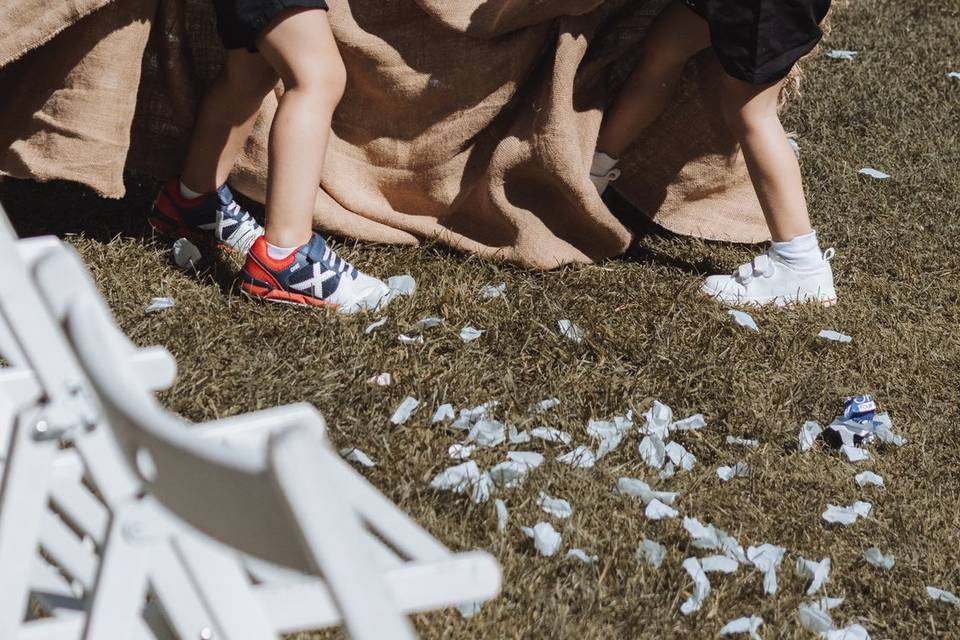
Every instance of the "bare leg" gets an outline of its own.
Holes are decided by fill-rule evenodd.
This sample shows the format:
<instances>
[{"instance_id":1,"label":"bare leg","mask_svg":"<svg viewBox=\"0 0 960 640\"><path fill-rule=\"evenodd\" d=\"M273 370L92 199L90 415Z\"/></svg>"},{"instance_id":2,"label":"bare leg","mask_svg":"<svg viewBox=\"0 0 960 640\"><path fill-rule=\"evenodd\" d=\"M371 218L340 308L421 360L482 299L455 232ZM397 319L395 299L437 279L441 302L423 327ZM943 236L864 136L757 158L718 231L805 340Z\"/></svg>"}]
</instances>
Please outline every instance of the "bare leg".
<instances>
[{"instance_id":1,"label":"bare leg","mask_svg":"<svg viewBox=\"0 0 960 640\"><path fill-rule=\"evenodd\" d=\"M656 120L671 100L684 67L693 55L710 46L709 31L706 21L678 1L667 7L655 21L645 38L643 56L627 81L623 89L605 115L598 139L597 150L616 157L632 144L646 128Z\"/></svg>"},{"instance_id":2,"label":"bare leg","mask_svg":"<svg viewBox=\"0 0 960 640\"><path fill-rule=\"evenodd\" d=\"M187 187L201 193L213 191L225 183L249 135L264 98L275 86L279 78L262 56L241 50L228 50L223 69L203 99L181 178Z\"/></svg>"},{"instance_id":3,"label":"bare leg","mask_svg":"<svg viewBox=\"0 0 960 640\"><path fill-rule=\"evenodd\" d=\"M266 238L269 243L283 247L295 247L307 242L311 238L314 207L322 173L333 113L343 94L346 82L346 72L330 27L326 11L317 9L285 11L259 38L258 47L263 56L284 82L284 91L270 131L266 221Z\"/></svg>"},{"instance_id":4,"label":"bare leg","mask_svg":"<svg viewBox=\"0 0 960 640\"><path fill-rule=\"evenodd\" d=\"M773 239L777 241L787 241L812 231L807 208L798 161L789 145L777 111L780 83L762 86L755 86L726 75L722 81L722 106L727 123L741 145L751 179L757 194Z\"/></svg>"}]
</instances>

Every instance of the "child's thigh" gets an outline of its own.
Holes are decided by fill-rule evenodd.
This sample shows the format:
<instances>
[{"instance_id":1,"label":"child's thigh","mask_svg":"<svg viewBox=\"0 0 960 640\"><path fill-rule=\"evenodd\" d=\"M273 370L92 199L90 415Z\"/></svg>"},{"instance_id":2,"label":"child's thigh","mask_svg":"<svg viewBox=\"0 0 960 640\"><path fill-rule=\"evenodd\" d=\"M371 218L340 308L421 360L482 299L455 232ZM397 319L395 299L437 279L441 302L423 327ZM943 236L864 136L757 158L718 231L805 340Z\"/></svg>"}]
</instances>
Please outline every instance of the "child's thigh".
<instances>
[{"instance_id":1,"label":"child's thigh","mask_svg":"<svg viewBox=\"0 0 960 640\"><path fill-rule=\"evenodd\" d=\"M289 89L291 85L307 86L319 83L328 86L333 82L341 83L345 76L342 60L328 20L327 11L320 9L290 9L279 16L262 32L257 42L258 50L280 76Z\"/></svg>"},{"instance_id":2,"label":"child's thigh","mask_svg":"<svg viewBox=\"0 0 960 640\"><path fill-rule=\"evenodd\" d=\"M694 55L710 46L709 28L705 19L698 15L680 0L673 0L654 21L644 39L643 47L647 53L668 62L681 63L687 61Z\"/></svg>"}]
</instances>

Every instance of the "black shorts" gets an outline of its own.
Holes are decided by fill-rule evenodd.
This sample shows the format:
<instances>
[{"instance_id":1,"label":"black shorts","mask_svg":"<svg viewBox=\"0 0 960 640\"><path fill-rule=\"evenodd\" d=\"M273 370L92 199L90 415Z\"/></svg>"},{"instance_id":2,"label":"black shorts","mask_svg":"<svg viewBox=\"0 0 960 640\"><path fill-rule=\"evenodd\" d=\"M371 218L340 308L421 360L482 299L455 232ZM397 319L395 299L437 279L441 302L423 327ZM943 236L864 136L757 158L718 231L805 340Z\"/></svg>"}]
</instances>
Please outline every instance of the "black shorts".
<instances>
[{"instance_id":1,"label":"black shorts","mask_svg":"<svg viewBox=\"0 0 960 640\"><path fill-rule=\"evenodd\" d=\"M726 72L736 78L752 84L766 84L778 81L786 77L799 59L811 51L824 35L819 25L828 14L831 0L684 0L685 4L708 22L712 47Z\"/></svg>"},{"instance_id":2,"label":"black shorts","mask_svg":"<svg viewBox=\"0 0 960 640\"><path fill-rule=\"evenodd\" d=\"M264 29L283 11L294 8L314 8L326 10L328 6L325 0L213 0L216 10L218 31L226 49L246 49L252 52L256 51L256 40Z\"/></svg>"}]
</instances>

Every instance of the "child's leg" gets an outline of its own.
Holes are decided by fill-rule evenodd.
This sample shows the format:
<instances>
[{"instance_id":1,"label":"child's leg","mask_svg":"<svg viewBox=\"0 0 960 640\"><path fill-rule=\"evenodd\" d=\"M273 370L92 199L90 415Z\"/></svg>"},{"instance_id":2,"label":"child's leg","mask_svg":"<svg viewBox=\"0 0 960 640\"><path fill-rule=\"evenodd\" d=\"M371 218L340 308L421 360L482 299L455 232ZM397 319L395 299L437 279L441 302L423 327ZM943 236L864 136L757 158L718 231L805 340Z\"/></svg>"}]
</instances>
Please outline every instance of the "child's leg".
<instances>
[{"instance_id":1,"label":"child's leg","mask_svg":"<svg viewBox=\"0 0 960 640\"><path fill-rule=\"evenodd\" d=\"M261 55L240 49L227 50L224 68L203 99L181 178L183 184L191 190L200 193L212 192L225 183L243 146L248 138L264 98L276 85L279 76Z\"/></svg>"},{"instance_id":2,"label":"child's leg","mask_svg":"<svg viewBox=\"0 0 960 640\"><path fill-rule=\"evenodd\" d=\"M616 158L639 137L641 133L657 119L671 100L684 67L693 55L710 46L709 31L706 21L677 0L665 9L652 25L644 40L642 57L617 98L605 114L598 139L597 151Z\"/></svg>"},{"instance_id":3,"label":"child's leg","mask_svg":"<svg viewBox=\"0 0 960 640\"><path fill-rule=\"evenodd\" d=\"M270 131L267 200L266 241L278 247L297 247L309 241L312 235L312 223L317 191L321 179L333 113L343 94L346 82L346 72L330 27L326 11L315 9L286 11L258 40L258 50L283 80L284 90Z\"/></svg>"},{"instance_id":4,"label":"child's leg","mask_svg":"<svg viewBox=\"0 0 960 640\"><path fill-rule=\"evenodd\" d=\"M721 99L724 116L729 127L741 145L748 170L774 241L785 242L812 231L807 209L799 164L787 140L777 109L781 83L759 86L725 75L722 81Z\"/></svg>"}]
</instances>

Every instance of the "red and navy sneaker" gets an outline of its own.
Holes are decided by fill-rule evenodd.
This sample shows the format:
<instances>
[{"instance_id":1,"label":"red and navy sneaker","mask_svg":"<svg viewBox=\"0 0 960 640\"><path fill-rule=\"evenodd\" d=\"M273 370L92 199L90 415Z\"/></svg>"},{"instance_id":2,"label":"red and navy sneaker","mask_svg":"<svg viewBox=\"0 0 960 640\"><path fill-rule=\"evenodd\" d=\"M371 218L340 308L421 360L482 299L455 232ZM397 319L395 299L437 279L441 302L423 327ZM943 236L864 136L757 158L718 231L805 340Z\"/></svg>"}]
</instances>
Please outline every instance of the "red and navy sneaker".
<instances>
[{"instance_id":1,"label":"red and navy sneaker","mask_svg":"<svg viewBox=\"0 0 960 640\"><path fill-rule=\"evenodd\" d=\"M164 184L148 217L148 221L157 232L172 239L184 237L197 244L206 245L213 244L245 255L256 239L264 234L263 227L246 211L237 204L229 187L225 184L216 191L192 199L184 197L180 191L178 178L173 178Z\"/></svg>"},{"instance_id":2,"label":"red and navy sneaker","mask_svg":"<svg viewBox=\"0 0 960 640\"><path fill-rule=\"evenodd\" d=\"M388 292L387 286L380 280L361 272L334 252L319 234L314 233L310 241L300 247L285 260L274 260L268 255L266 239L261 237L255 241L247 256L246 262L241 272L241 290L251 297L265 301L310 306L334 308L346 313L375 309Z\"/></svg>"}]
</instances>

